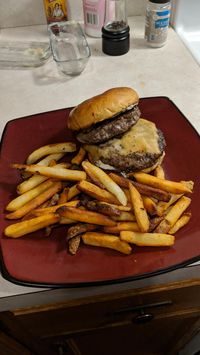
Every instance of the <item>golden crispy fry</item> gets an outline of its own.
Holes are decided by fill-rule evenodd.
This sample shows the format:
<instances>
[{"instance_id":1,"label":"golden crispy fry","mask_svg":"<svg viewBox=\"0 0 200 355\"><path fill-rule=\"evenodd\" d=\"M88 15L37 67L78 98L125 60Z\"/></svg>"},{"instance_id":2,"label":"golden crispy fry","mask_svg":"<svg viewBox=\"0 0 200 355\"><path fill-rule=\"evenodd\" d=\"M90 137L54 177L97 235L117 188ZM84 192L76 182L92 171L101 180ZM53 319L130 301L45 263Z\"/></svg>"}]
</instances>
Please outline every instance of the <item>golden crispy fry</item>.
<instances>
[{"instance_id":1,"label":"golden crispy fry","mask_svg":"<svg viewBox=\"0 0 200 355\"><path fill-rule=\"evenodd\" d=\"M43 159L38 162L37 161L37 165L45 166L49 166L49 165L52 161L56 161L56 162L64 157L65 153L56 153L54 154L50 154L48 155Z\"/></svg>"},{"instance_id":2,"label":"golden crispy fry","mask_svg":"<svg viewBox=\"0 0 200 355\"><path fill-rule=\"evenodd\" d=\"M40 208L35 209L33 212L35 216L40 216L40 215L52 213L56 212L58 208L65 206L72 207L76 207L78 206L80 201L78 200L73 200L75 201L70 201L62 204L58 204L50 207Z\"/></svg>"},{"instance_id":3,"label":"golden crispy fry","mask_svg":"<svg viewBox=\"0 0 200 355\"><path fill-rule=\"evenodd\" d=\"M163 201L169 201L170 197L170 194L165 191L162 190L157 188L154 188L150 186L136 182L130 179L125 178L114 173L110 173L109 176L120 186L124 188L128 188L129 187L129 183L132 183L137 189L140 194L147 196Z\"/></svg>"},{"instance_id":4,"label":"golden crispy fry","mask_svg":"<svg viewBox=\"0 0 200 355\"><path fill-rule=\"evenodd\" d=\"M122 231L132 231L139 232L140 230L138 224L135 222L130 222L126 221L128 222L119 222L115 225L117 226L109 227L104 227L103 230L105 233L118 234Z\"/></svg>"},{"instance_id":5,"label":"golden crispy fry","mask_svg":"<svg viewBox=\"0 0 200 355\"><path fill-rule=\"evenodd\" d=\"M24 181L17 186L17 193L21 195L22 194L32 189L48 179L48 177L36 174L34 174L28 179ZM65 163L59 163L54 166L54 168L60 169L66 167L67 164ZM39 164L40 163L36 164L39 165Z\"/></svg>"},{"instance_id":6,"label":"golden crispy fry","mask_svg":"<svg viewBox=\"0 0 200 355\"><path fill-rule=\"evenodd\" d=\"M59 213L61 217L65 217L70 219L82 222L107 226L115 226L116 223L112 220L106 216L99 213L89 211L80 209L81 208L69 207L62 207L56 211Z\"/></svg>"},{"instance_id":7,"label":"golden crispy fry","mask_svg":"<svg viewBox=\"0 0 200 355\"><path fill-rule=\"evenodd\" d=\"M169 181L171 180L160 179L154 176L149 174L143 173L137 172L139 173L134 173L134 176L137 181L141 183L146 184L155 188L157 188L165 191L168 192L176 194L187 193L191 193L191 190L183 184L179 182Z\"/></svg>"},{"instance_id":8,"label":"golden crispy fry","mask_svg":"<svg viewBox=\"0 0 200 355\"><path fill-rule=\"evenodd\" d=\"M140 194L134 186L130 183L129 182L129 187L131 199L132 204L135 217L138 225L140 229L141 230L139 231L146 232L149 230L149 219L146 210L145 210L142 198Z\"/></svg>"},{"instance_id":9,"label":"golden crispy fry","mask_svg":"<svg viewBox=\"0 0 200 355\"><path fill-rule=\"evenodd\" d=\"M39 195L53 184L53 181L49 180L47 180L39 185L33 189L21 195L14 199L6 206L6 210L10 211L14 211L20 208L28 202L34 198Z\"/></svg>"},{"instance_id":10,"label":"golden crispy fry","mask_svg":"<svg viewBox=\"0 0 200 355\"><path fill-rule=\"evenodd\" d=\"M77 188L81 191L98 200L105 202L113 203L115 204L119 203L115 196L114 196L109 192L100 188L97 186L87 181L82 181L77 184Z\"/></svg>"},{"instance_id":11,"label":"golden crispy fry","mask_svg":"<svg viewBox=\"0 0 200 355\"><path fill-rule=\"evenodd\" d=\"M174 234L180 229L188 223L191 217L191 213L189 212L185 213L177 220L177 221L169 231L168 233L170 234Z\"/></svg>"},{"instance_id":12,"label":"golden crispy fry","mask_svg":"<svg viewBox=\"0 0 200 355\"><path fill-rule=\"evenodd\" d=\"M17 238L25 235L38 230L56 223L59 221L59 215L50 213L52 214L49 214L34 218L19 222L6 227L4 234L8 237Z\"/></svg>"},{"instance_id":13,"label":"golden crispy fry","mask_svg":"<svg viewBox=\"0 0 200 355\"><path fill-rule=\"evenodd\" d=\"M102 233L91 232L87 232L81 236L84 243L85 244L93 246L103 247L116 250L125 254L130 254L132 250L131 246L127 243L123 241L120 240L119 237L113 235Z\"/></svg>"},{"instance_id":14,"label":"golden crispy fry","mask_svg":"<svg viewBox=\"0 0 200 355\"><path fill-rule=\"evenodd\" d=\"M110 203L106 202L102 202L103 204L107 204L114 207L115 208L116 208L121 211L127 211L127 212L131 211L131 206L125 206L117 205ZM100 202L101 204L101 201Z\"/></svg>"},{"instance_id":15,"label":"golden crispy fry","mask_svg":"<svg viewBox=\"0 0 200 355\"><path fill-rule=\"evenodd\" d=\"M77 188L77 184L76 184L72 186L68 189L68 193L67 200L68 201L72 199L79 194L80 194L81 191Z\"/></svg>"},{"instance_id":16,"label":"golden crispy fry","mask_svg":"<svg viewBox=\"0 0 200 355\"><path fill-rule=\"evenodd\" d=\"M127 205L127 200L126 196L121 188L110 178L108 174L106 174L103 170L96 166L92 164L88 161L86 161L82 163L83 169L86 165L89 171L90 170L96 177L104 186L107 190L108 191L113 194L122 205L125 206Z\"/></svg>"},{"instance_id":17,"label":"golden crispy fry","mask_svg":"<svg viewBox=\"0 0 200 355\"><path fill-rule=\"evenodd\" d=\"M183 183L182 184L186 186L189 190L193 191L194 186L194 182L192 180L188 181L183 181L185 180L179 182Z\"/></svg>"},{"instance_id":18,"label":"golden crispy fry","mask_svg":"<svg viewBox=\"0 0 200 355\"><path fill-rule=\"evenodd\" d=\"M136 220L135 215L133 213L129 212L121 211L120 215L118 216L112 216L112 220L113 219L116 221L133 221L135 222Z\"/></svg>"},{"instance_id":19,"label":"golden crispy fry","mask_svg":"<svg viewBox=\"0 0 200 355\"><path fill-rule=\"evenodd\" d=\"M74 170L66 169L62 168L58 169L55 167L50 167L40 166L36 164L30 165L16 164L12 164L12 167L22 170L24 170L33 173L37 173L43 176L44 176L61 180L77 181L86 179L86 173L83 171Z\"/></svg>"},{"instance_id":20,"label":"golden crispy fry","mask_svg":"<svg viewBox=\"0 0 200 355\"><path fill-rule=\"evenodd\" d=\"M26 162L28 163L26 164L33 164L41 158L50 154L59 153L63 153L72 152L76 151L76 146L74 143L70 142L63 142L65 143L50 144L39 148L31 153L28 157Z\"/></svg>"},{"instance_id":21,"label":"golden crispy fry","mask_svg":"<svg viewBox=\"0 0 200 355\"><path fill-rule=\"evenodd\" d=\"M154 176L155 176L160 179L165 179L165 174L164 170L161 165L157 165L157 166L154 171Z\"/></svg>"},{"instance_id":22,"label":"golden crispy fry","mask_svg":"<svg viewBox=\"0 0 200 355\"><path fill-rule=\"evenodd\" d=\"M120 239L129 243L132 243L138 246L172 246L174 243L174 236L168 234L152 233L142 233L127 231L123 231L121 232L120 233Z\"/></svg>"},{"instance_id":23,"label":"golden crispy fry","mask_svg":"<svg viewBox=\"0 0 200 355\"><path fill-rule=\"evenodd\" d=\"M15 211L11 213L6 215L6 218L11 219L17 219L22 217L29 213L31 210L35 209L41 205L43 203L52 197L55 193L59 192L62 188L62 186L61 182L53 182L51 186L44 191L39 195L34 198L28 202L20 208Z\"/></svg>"},{"instance_id":24,"label":"golden crispy fry","mask_svg":"<svg viewBox=\"0 0 200 355\"><path fill-rule=\"evenodd\" d=\"M183 196L175 203L177 204L173 205L169 211L159 225L156 227L155 232L160 233L168 233L169 231L177 221L180 217L182 214L187 208L191 202L191 199L187 197Z\"/></svg>"},{"instance_id":25,"label":"golden crispy fry","mask_svg":"<svg viewBox=\"0 0 200 355\"><path fill-rule=\"evenodd\" d=\"M156 214L157 214L157 205L150 197L146 196L142 196L143 203L146 210L148 214L150 214L152 216Z\"/></svg>"},{"instance_id":26,"label":"golden crispy fry","mask_svg":"<svg viewBox=\"0 0 200 355\"><path fill-rule=\"evenodd\" d=\"M92 183L93 183L102 189L104 189L104 185L101 182L96 176L93 171L89 168L88 169L88 165L84 163L87 163L87 161L83 161L82 164L82 166L86 173L90 179Z\"/></svg>"},{"instance_id":27,"label":"golden crispy fry","mask_svg":"<svg viewBox=\"0 0 200 355\"><path fill-rule=\"evenodd\" d=\"M62 204L67 202L68 198L68 192L69 188L65 187L63 190L63 192L62 190L59 196L58 203L58 204Z\"/></svg>"},{"instance_id":28,"label":"golden crispy fry","mask_svg":"<svg viewBox=\"0 0 200 355\"><path fill-rule=\"evenodd\" d=\"M172 204L173 204L184 195L182 194L172 194L170 200L167 202L159 201L157 204L157 215L159 216L163 216L163 215Z\"/></svg>"},{"instance_id":29,"label":"golden crispy fry","mask_svg":"<svg viewBox=\"0 0 200 355\"><path fill-rule=\"evenodd\" d=\"M80 148L77 154L71 161L71 163L76 165L80 165L84 158L86 154L86 152L84 148L80 147Z\"/></svg>"}]
</instances>

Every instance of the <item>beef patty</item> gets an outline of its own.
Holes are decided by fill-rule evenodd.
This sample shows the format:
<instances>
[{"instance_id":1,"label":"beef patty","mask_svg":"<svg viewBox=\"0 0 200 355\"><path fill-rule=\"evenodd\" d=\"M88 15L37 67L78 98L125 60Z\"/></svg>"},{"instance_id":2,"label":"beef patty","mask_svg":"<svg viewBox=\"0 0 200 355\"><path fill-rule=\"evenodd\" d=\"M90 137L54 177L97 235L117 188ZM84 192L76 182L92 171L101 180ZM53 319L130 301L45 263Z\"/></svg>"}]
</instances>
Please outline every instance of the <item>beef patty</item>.
<instances>
[{"instance_id":1,"label":"beef patty","mask_svg":"<svg viewBox=\"0 0 200 355\"><path fill-rule=\"evenodd\" d=\"M105 142L112 138L120 135L124 133L130 129L138 120L141 114L138 106L134 106L133 108L114 117L114 118L98 123L94 125L89 129L78 133L77 138L79 142L89 144L96 144L100 143Z\"/></svg>"},{"instance_id":2,"label":"beef patty","mask_svg":"<svg viewBox=\"0 0 200 355\"><path fill-rule=\"evenodd\" d=\"M118 171L123 171L127 172L132 171L138 171L143 170L152 166L156 163L157 159L159 159L163 154L166 145L165 141L164 136L161 130L157 129L158 139L158 145L160 149L160 153L138 152L131 153L127 155L120 156L119 152L115 148L111 146L110 148L110 152L109 157L105 157L103 154L100 158L100 160L105 164L107 164L114 167Z\"/></svg>"}]
</instances>

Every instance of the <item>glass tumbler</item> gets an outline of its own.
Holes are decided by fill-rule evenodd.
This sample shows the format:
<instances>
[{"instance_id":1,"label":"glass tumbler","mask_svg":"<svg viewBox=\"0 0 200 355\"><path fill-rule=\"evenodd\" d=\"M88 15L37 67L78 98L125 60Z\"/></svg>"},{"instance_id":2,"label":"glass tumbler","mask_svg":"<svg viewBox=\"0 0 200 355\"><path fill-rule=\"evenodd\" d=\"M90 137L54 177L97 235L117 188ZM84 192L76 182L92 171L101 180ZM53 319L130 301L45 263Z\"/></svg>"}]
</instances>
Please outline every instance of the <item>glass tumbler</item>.
<instances>
[{"instance_id":1,"label":"glass tumbler","mask_svg":"<svg viewBox=\"0 0 200 355\"><path fill-rule=\"evenodd\" d=\"M59 22L53 23L48 26L49 31L51 48L53 56L59 70L66 75L74 76L80 74L84 70L89 59L91 55L90 49L83 31L79 23L74 21L67 21L63 22Z\"/></svg>"}]
</instances>

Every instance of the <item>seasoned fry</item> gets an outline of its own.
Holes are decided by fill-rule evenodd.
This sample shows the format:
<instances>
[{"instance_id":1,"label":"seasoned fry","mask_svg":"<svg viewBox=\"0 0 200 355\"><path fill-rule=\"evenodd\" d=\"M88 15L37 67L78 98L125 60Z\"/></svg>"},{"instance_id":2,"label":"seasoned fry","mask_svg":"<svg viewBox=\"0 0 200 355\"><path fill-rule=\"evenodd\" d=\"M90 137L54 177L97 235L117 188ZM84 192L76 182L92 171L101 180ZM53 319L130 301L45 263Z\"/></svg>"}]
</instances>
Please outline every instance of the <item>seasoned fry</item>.
<instances>
[{"instance_id":1,"label":"seasoned fry","mask_svg":"<svg viewBox=\"0 0 200 355\"><path fill-rule=\"evenodd\" d=\"M190 204L191 203L191 199L185 196L183 196L175 203L177 204L173 205L169 211L159 225L156 227L155 232L158 233L168 233L169 231L174 225L180 217Z\"/></svg>"},{"instance_id":2,"label":"seasoned fry","mask_svg":"<svg viewBox=\"0 0 200 355\"><path fill-rule=\"evenodd\" d=\"M73 207L62 207L57 210L57 213L59 213L61 217L65 217L70 219L82 222L107 226L115 226L116 223L114 221L110 219L106 216L99 213L83 210Z\"/></svg>"},{"instance_id":3,"label":"seasoned fry","mask_svg":"<svg viewBox=\"0 0 200 355\"><path fill-rule=\"evenodd\" d=\"M60 218L58 214L51 214L53 213L34 218L19 222L11 225L5 228L4 234L8 237L17 238L25 235L43 228L49 226L58 222Z\"/></svg>"},{"instance_id":4,"label":"seasoned fry","mask_svg":"<svg viewBox=\"0 0 200 355\"><path fill-rule=\"evenodd\" d=\"M134 221L135 223L136 219L133 213L129 212L121 211L120 215L118 216L112 216L112 220L113 219L116 221Z\"/></svg>"},{"instance_id":5,"label":"seasoned fry","mask_svg":"<svg viewBox=\"0 0 200 355\"><path fill-rule=\"evenodd\" d=\"M142 196L143 203L146 210L148 214L150 214L152 216L156 214L157 214L157 205L150 197L146 196Z\"/></svg>"},{"instance_id":6,"label":"seasoned fry","mask_svg":"<svg viewBox=\"0 0 200 355\"><path fill-rule=\"evenodd\" d=\"M81 191L98 200L105 202L113 203L115 204L119 203L115 196L114 196L109 192L100 188L97 186L87 181L82 181L77 184L77 188Z\"/></svg>"},{"instance_id":7,"label":"seasoned fry","mask_svg":"<svg viewBox=\"0 0 200 355\"><path fill-rule=\"evenodd\" d=\"M45 214L53 213L57 211L57 209L64 206L71 207L77 207L79 204L79 200L73 200L75 201L70 201L62 204L58 204L54 206L42 208L38 208L33 211L33 212L35 216L39 216Z\"/></svg>"},{"instance_id":8,"label":"seasoned fry","mask_svg":"<svg viewBox=\"0 0 200 355\"><path fill-rule=\"evenodd\" d=\"M68 240L75 237L79 235L87 232L88 231L93 231L98 228L97 225L93 224L82 223L78 223L78 224L72 226L68 228L67 234L67 238L66 239Z\"/></svg>"},{"instance_id":9,"label":"seasoned fry","mask_svg":"<svg viewBox=\"0 0 200 355\"><path fill-rule=\"evenodd\" d=\"M119 222L115 225L117 226L109 227L104 227L103 230L105 233L118 234L122 231L132 231L139 232L140 230L138 224L135 222Z\"/></svg>"},{"instance_id":10,"label":"seasoned fry","mask_svg":"<svg viewBox=\"0 0 200 355\"><path fill-rule=\"evenodd\" d=\"M160 189L154 188L150 186L136 182L132 180L125 178L114 173L110 173L109 176L120 186L126 188L128 188L130 183L135 186L140 194L155 198L156 199L163 201L169 201L170 197L170 194Z\"/></svg>"},{"instance_id":11,"label":"seasoned fry","mask_svg":"<svg viewBox=\"0 0 200 355\"><path fill-rule=\"evenodd\" d=\"M65 187L63 190L63 192L62 190L59 196L58 203L58 204L62 204L67 202L68 198L68 190L70 189Z\"/></svg>"},{"instance_id":12,"label":"seasoned fry","mask_svg":"<svg viewBox=\"0 0 200 355\"><path fill-rule=\"evenodd\" d=\"M137 172L139 173L134 173L134 176L137 181L141 183L146 184L155 188L157 188L165 191L168 192L176 194L186 193L190 193L192 192L188 187L183 184L179 182L176 182L164 179L160 179L154 176L149 174L143 173Z\"/></svg>"},{"instance_id":13,"label":"seasoned fry","mask_svg":"<svg viewBox=\"0 0 200 355\"><path fill-rule=\"evenodd\" d=\"M106 174L103 170L96 166L92 164L88 161L86 161L82 163L83 169L86 165L89 171L90 170L96 177L104 186L109 192L113 194L122 205L125 206L127 205L127 200L126 196L121 188L110 178L108 174Z\"/></svg>"},{"instance_id":14,"label":"seasoned fry","mask_svg":"<svg viewBox=\"0 0 200 355\"><path fill-rule=\"evenodd\" d=\"M134 244L138 246L155 246L159 247L164 246L172 246L174 243L174 236L168 234L152 233L140 233L128 231L124 231L120 232L120 239L123 241Z\"/></svg>"},{"instance_id":15,"label":"seasoned fry","mask_svg":"<svg viewBox=\"0 0 200 355\"><path fill-rule=\"evenodd\" d=\"M93 200L91 201L87 201L83 202L82 200L82 204L89 210L101 213L105 215L112 216L120 216L120 211L114 207L110 205L102 203L97 200Z\"/></svg>"},{"instance_id":16,"label":"seasoned fry","mask_svg":"<svg viewBox=\"0 0 200 355\"><path fill-rule=\"evenodd\" d=\"M76 165L80 165L84 158L86 154L86 152L84 148L80 147L80 148L77 154L71 161L71 163Z\"/></svg>"},{"instance_id":17,"label":"seasoned fry","mask_svg":"<svg viewBox=\"0 0 200 355\"><path fill-rule=\"evenodd\" d=\"M157 165L157 166L154 171L154 176L155 176L160 179L165 179L165 174L164 170L161 165Z\"/></svg>"},{"instance_id":18,"label":"seasoned fry","mask_svg":"<svg viewBox=\"0 0 200 355\"><path fill-rule=\"evenodd\" d=\"M14 199L6 206L6 210L10 211L14 211L20 208L28 202L34 198L39 195L44 191L51 186L52 186L53 182L51 180L47 180L33 189L21 195Z\"/></svg>"},{"instance_id":19,"label":"seasoned fry","mask_svg":"<svg viewBox=\"0 0 200 355\"><path fill-rule=\"evenodd\" d=\"M73 181L73 180L77 181L86 179L86 173L83 171L74 170L66 169L62 168L58 169L55 167L51 167L39 166L36 164L30 165L16 164L12 164L13 169L14 168L20 169L33 173L37 173L43 176L44 176L61 180L66 180Z\"/></svg>"},{"instance_id":20,"label":"seasoned fry","mask_svg":"<svg viewBox=\"0 0 200 355\"><path fill-rule=\"evenodd\" d=\"M133 207L135 217L138 225L140 229L140 231L145 232L147 232L149 229L149 219L146 210L145 210L142 198L140 194L134 186L130 183L129 182L129 187L132 205Z\"/></svg>"},{"instance_id":21,"label":"seasoned fry","mask_svg":"<svg viewBox=\"0 0 200 355\"><path fill-rule=\"evenodd\" d=\"M59 192L62 188L62 186L61 182L54 182L53 184L39 195L34 198L17 210L11 213L6 215L6 218L11 219L17 219L22 217L29 213L31 210L35 209L43 203L52 197L55 193Z\"/></svg>"},{"instance_id":22,"label":"seasoned fry","mask_svg":"<svg viewBox=\"0 0 200 355\"><path fill-rule=\"evenodd\" d=\"M130 254L132 250L131 246L127 243L123 241L120 240L119 237L113 235L102 233L90 232L88 232L82 235L82 239L84 243L85 244L93 246L103 247L116 250L125 254Z\"/></svg>"},{"instance_id":23,"label":"seasoned fry","mask_svg":"<svg viewBox=\"0 0 200 355\"><path fill-rule=\"evenodd\" d=\"M174 234L180 229L188 223L191 217L191 213L189 211L188 213L184 213L177 221L169 231L168 233L170 234Z\"/></svg>"},{"instance_id":24,"label":"seasoned fry","mask_svg":"<svg viewBox=\"0 0 200 355\"><path fill-rule=\"evenodd\" d=\"M63 142L65 143L50 144L39 148L32 152L28 157L26 162L28 163L26 164L33 164L41 158L50 154L59 153L63 153L72 152L76 151L76 144L75 144L71 142Z\"/></svg>"},{"instance_id":25,"label":"seasoned fry","mask_svg":"<svg viewBox=\"0 0 200 355\"><path fill-rule=\"evenodd\" d=\"M86 173L90 179L92 183L93 183L102 189L104 189L104 185L101 182L96 176L90 168L89 169L87 164L84 164L88 162L87 161L83 161L82 164L82 166Z\"/></svg>"}]
</instances>

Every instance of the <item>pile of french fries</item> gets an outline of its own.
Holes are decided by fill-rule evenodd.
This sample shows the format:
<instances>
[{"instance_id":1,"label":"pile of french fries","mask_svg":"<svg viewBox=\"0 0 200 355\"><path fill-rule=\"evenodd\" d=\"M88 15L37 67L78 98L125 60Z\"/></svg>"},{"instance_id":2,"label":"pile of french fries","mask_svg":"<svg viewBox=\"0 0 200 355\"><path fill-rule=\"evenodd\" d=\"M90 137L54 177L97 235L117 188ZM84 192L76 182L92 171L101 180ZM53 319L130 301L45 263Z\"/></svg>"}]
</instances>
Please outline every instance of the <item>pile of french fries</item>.
<instances>
[{"instance_id":1,"label":"pile of french fries","mask_svg":"<svg viewBox=\"0 0 200 355\"><path fill-rule=\"evenodd\" d=\"M64 142L41 147L30 154L27 159L25 164L11 164L12 167L19 170L24 180L15 188L18 196L8 203L6 207L6 218L15 222L6 227L4 232L5 236L13 238L21 237L38 230L43 229L46 237L53 233L53 229L59 226L66 227L66 239L68 251L73 255L77 253L81 243L92 246L109 248L128 255L132 252L134 246L171 247L175 241L175 233L189 222L192 213L186 211L191 202L191 198L187 196L192 193L194 183L190 181L182 181L178 182L166 180L162 166L157 166L151 174L140 172L131 172L125 177L119 174L106 172L88 161L86 152L82 146L77 152L76 144L69 142ZM69 158L74 151L76 155L69 161Z\"/></svg>"}]
</instances>

